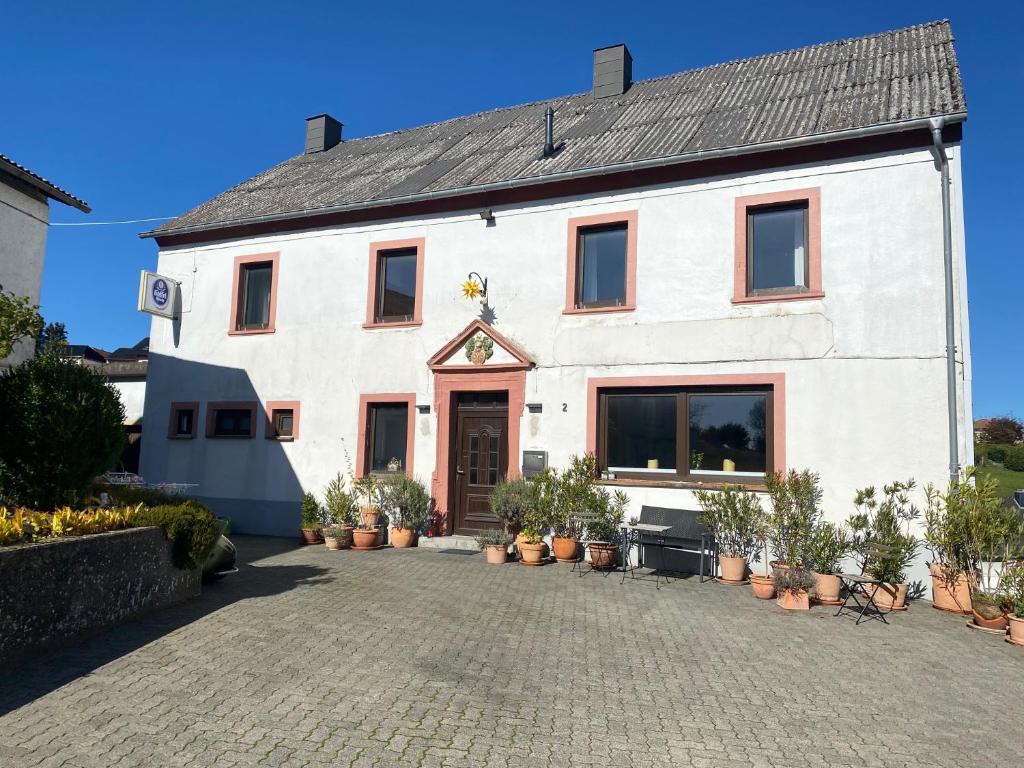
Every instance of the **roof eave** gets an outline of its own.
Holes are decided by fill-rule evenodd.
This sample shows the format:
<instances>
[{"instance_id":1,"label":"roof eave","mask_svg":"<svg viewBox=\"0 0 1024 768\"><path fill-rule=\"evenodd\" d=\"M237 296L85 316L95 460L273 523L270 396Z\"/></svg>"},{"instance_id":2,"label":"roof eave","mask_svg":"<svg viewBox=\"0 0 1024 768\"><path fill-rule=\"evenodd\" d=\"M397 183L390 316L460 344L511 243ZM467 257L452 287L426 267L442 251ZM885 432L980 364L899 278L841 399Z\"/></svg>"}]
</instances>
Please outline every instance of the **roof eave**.
<instances>
[{"instance_id":1,"label":"roof eave","mask_svg":"<svg viewBox=\"0 0 1024 768\"><path fill-rule=\"evenodd\" d=\"M941 120L947 125L962 123L967 120L967 111L962 111L943 115L926 117L758 143L708 150L701 150L642 160L624 162L482 184L312 209L305 209L175 228L150 230L139 234L139 238L157 238L192 234L248 225L277 222L362 210L387 207L427 201L462 197L466 195L538 185L581 178L698 162L706 160L760 153L924 129L930 130L934 121Z\"/></svg>"},{"instance_id":2,"label":"roof eave","mask_svg":"<svg viewBox=\"0 0 1024 768\"><path fill-rule=\"evenodd\" d=\"M91 213L91 208L86 202L75 197L42 178L18 165L4 158L0 158L0 170L28 184L41 192L47 197L77 209L85 213Z\"/></svg>"}]
</instances>

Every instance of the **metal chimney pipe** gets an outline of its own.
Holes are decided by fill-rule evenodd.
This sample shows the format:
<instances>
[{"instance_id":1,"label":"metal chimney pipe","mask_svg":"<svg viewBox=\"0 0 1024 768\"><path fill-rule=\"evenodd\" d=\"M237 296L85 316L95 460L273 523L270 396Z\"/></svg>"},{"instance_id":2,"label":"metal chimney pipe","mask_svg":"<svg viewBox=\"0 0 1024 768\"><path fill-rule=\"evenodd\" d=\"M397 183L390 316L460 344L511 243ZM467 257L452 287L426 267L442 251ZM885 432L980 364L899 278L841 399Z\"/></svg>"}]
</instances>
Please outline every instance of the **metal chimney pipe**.
<instances>
[{"instance_id":1,"label":"metal chimney pipe","mask_svg":"<svg viewBox=\"0 0 1024 768\"><path fill-rule=\"evenodd\" d=\"M545 143L543 153L544 157L549 157L553 155L555 150L553 140L553 130L554 110L549 105L545 111Z\"/></svg>"}]
</instances>

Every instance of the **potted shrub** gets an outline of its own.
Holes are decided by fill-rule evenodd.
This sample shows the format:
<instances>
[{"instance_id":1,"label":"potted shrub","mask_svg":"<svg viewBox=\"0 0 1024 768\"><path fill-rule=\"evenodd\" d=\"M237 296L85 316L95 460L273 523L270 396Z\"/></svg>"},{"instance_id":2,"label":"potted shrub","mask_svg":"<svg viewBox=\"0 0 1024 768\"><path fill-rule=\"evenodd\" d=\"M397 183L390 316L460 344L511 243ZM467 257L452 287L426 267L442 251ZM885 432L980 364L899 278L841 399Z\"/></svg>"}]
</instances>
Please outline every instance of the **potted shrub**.
<instances>
[{"instance_id":1,"label":"potted shrub","mask_svg":"<svg viewBox=\"0 0 1024 768\"><path fill-rule=\"evenodd\" d=\"M815 602L826 605L841 605L840 595L841 581L839 577L841 560L852 550L852 538L844 526L822 521L816 526L809 540L807 553L808 563L811 567L815 585Z\"/></svg>"},{"instance_id":2,"label":"potted shrub","mask_svg":"<svg viewBox=\"0 0 1024 768\"><path fill-rule=\"evenodd\" d=\"M925 533L924 539L934 559L928 564L932 582L932 607L955 613L971 614L971 581L968 574L978 570L979 564L972 561L969 548L970 520L974 515L973 510L999 502L991 482L972 483L973 470L969 470L965 476L951 481L945 494L940 493L931 484L926 487Z\"/></svg>"},{"instance_id":3,"label":"potted shrub","mask_svg":"<svg viewBox=\"0 0 1024 768\"><path fill-rule=\"evenodd\" d=\"M430 511L431 501L429 493L421 482L402 474L389 477L378 485L378 499L380 511L385 514L391 523L391 543L397 548L408 548L414 544L416 533L425 522Z\"/></svg>"},{"instance_id":4,"label":"potted shrub","mask_svg":"<svg viewBox=\"0 0 1024 768\"><path fill-rule=\"evenodd\" d=\"M538 500L549 508L549 520L552 530L552 546L556 559L560 562L576 562L579 555L579 540L583 533L582 520L589 515L594 502L595 483L598 473L596 458L591 454L573 457L568 468L559 476L552 473L535 478L538 488Z\"/></svg>"},{"instance_id":5,"label":"potted shrub","mask_svg":"<svg viewBox=\"0 0 1024 768\"><path fill-rule=\"evenodd\" d=\"M604 488L593 488L589 499L590 515L587 523L588 547L591 567L597 569L613 568L615 564L615 555L618 548L616 540L619 536L629 498L623 491L619 490L610 495Z\"/></svg>"},{"instance_id":6,"label":"potted shrub","mask_svg":"<svg viewBox=\"0 0 1024 768\"><path fill-rule=\"evenodd\" d=\"M521 478L508 478L501 481L493 488L490 498L491 510L502 523L506 532L514 536L522 532L525 517L535 502L535 489L531 482Z\"/></svg>"},{"instance_id":7,"label":"potted shrub","mask_svg":"<svg viewBox=\"0 0 1024 768\"><path fill-rule=\"evenodd\" d=\"M532 491L528 491L526 508L522 517L522 531L516 540L520 555L520 562L524 565L543 565L544 561L543 557L545 545L542 539L546 522L546 516L539 504L530 501L535 501Z\"/></svg>"},{"instance_id":8,"label":"potted shrub","mask_svg":"<svg viewBox=\"0 0 1024 768\"><path fill-rule=\"evenodd\" d=\"M766 518L767 538L777 559L771 563L778 579L778 571L804 565L809 542L815 526L821 515L820 504L822 493L819 483L819 476L809 470L798 471L790 470L788 474L777 472L766 477L770 509Z\"/></svg>"},{"instance_id":9,"label":"potted shrub","mask_svg":"<svg viewBox=\"0 0 1024 768\"><path fill-rule=\"evenodd\" d=\"M904 610L907 591L906 570L915 558L920 542L910 533L910 526L920 515L919 510L911 503L909 495L916 485L912 479L905 482L897 481L883 487L882 500L878 500L874 486L857 491L854 502L859 511L850 518L849 524L853 534L853 546L864 556L864 572L883 583L879 589L871 585L866 587L869 594L874 593L874 604L882 610Z\"/></svg>"},{"instance_id":10,"label":"potted shrub","mask_svg":"<svg viewBox=\"0 0 1024 768\"><path fill-rule=\"evenodd\" d=\"M352 528L345 529L340 526L331 525L323 530L323 536L327 549L332 550L339 550L351 546L352 540Z\"/></svg>"},{"instance_id":11,"label":"potted shrub","mask_svg":"<svg viewBox=\"0 0 1024 768\"><path fill-rule=\"evenodd\" d=\"M802 566L775 569L774 578L774 585L778 594L777 603L780 607L789 610L809 610L809 593L815 584L815 579L809 570Z\"/></svg>"},{"instance_id":12,"label":"potted shrub","mask_svg":"<svg viewBox=\"0 0 1024 768\"><path fill-rule=\"evenodd\" d=\"M756 495L738 486L726 484L718 491L699 489L694 492L703 511L697 520L712 531L719 550L719 562L722 582L736 584L745 583L748 560L758 545L757 534L760 519L763 513Z\"/></svg>"},{"instance_id":13,"label":"potted shrub","mask_svg":"<svg viewBox=\"0 0 1024 768\"><path fill-rule=\"evenodd\" d=\"M1002 582L1003 593L1010 607L1007 617L1008 625L1008 642L1018 645L1024 646L1024 564L1018 564L1003 575Z\"/></svg>"},{"instance_id":14,"label":"potted shrub","mask_svg":"<svg viewBox=\"0 0 1024 768\"><path fill-rule=\"evenodd\" d=\"M379 524L380 515L379 504L379 482L376 476L369 473L352 481L353 491L359 507L360 521L360 526L363 530L376 529Z\"/></svg>"},{"instance_id":15,"label":"potted shrub","mask_svg":"<svg viewBox=\"0 0 1024 768\"><path fill-rule=\"evenodd\" d=\"M306 492L303 496L300 508L301 521L300 526L300 532L302 540L305 544L317 544L322 542L323 512L321 505L313 494Z\"/></svg>"},{"instance_id":16,"label":"potted shrub","mask_svg":"<svg viewBox=\"0 0 1024 768\"><path fill-rule=\"evenodd\" d=\"M506 563L508 554L508 548L514 539L508 532L495 530L485 532L476 537L477 542L481 549L485 551L488 564L500 565Z\"/></svg>"},{"instance_id":17,"label":"potted shrub","mask_svg":"<svg viewBox=\"0 0 1024 768\"><path fill-rule=\"evenodd\" d=\"M355 526L358 522L358 506L354 494L346 488L346 483L341 473L338 473L334 479L328 483L323 494L323 508L328 522L335 531L336 547L332 547L325 532L325 540L329 548L336 549L345 549L351 546L353 537L352 533Z\"/></svg>"},{"instance_id":18,"label":"potted shrub","mask_svg":"<svg viewBox=\"0 0 1024 768\"><path fill-rule=\"evenodd\" d=\"M775 596L774 578L771 572L769 564L769 536L768 517L762 509L755 521L755 528L754 535L758 548L754 558L763 561L764 574L751 573L750 578L753 593L757 599L770 599Z\"/></svg>"}]
</instances>

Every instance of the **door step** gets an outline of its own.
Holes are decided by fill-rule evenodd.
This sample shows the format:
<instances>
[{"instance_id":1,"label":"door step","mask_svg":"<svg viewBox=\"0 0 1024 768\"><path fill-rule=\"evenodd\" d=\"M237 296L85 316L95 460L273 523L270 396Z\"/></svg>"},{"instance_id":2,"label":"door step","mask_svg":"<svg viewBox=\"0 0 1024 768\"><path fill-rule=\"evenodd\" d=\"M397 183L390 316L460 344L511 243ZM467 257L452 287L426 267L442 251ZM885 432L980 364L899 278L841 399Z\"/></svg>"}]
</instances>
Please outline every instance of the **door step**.
<instances>
[{"instance_id":1,"label":"door step","mask_svg":"<svg viewBox=\"0 0 1024 768\"><path fill-rule=\"evenodd\" d=\"M427 549L444 550L481 551L474 536L462 535L451 535L429 538L430 537L421 536L418 541L418 547Z\"/></svg>"}]
</instances>

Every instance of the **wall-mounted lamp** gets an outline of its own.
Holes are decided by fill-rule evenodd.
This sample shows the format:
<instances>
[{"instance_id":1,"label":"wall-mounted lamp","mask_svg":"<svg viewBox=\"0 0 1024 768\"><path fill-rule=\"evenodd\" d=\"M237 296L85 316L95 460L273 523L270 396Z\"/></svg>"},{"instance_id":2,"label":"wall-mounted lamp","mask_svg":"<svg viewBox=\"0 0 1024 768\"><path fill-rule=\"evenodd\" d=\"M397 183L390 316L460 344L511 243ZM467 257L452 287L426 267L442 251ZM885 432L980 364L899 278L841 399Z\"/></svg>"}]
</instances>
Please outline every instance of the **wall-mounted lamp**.
<instances>
[{"instance_id":1,"label":"wall-mounted lamp","mask_svg":"<svg viewBox=\"0 0 1024 768\"><path fill-rule=\"evenodd\" d=\"M467 280L462 286L463 295L471 299L479 299L483 304L487 299L488 282L487 278L483 277L478 273L474 271L467 274Z\"/></svg>"},{"instance_id":2,"label":"wall-mounted lamp","mask_svg":"<svg viewBox=\"0 0 1024 768\"><path fill-rule=\"evenodd\" d=\"M479 213L480 218L490 224L494 223L494 215L492 209L486 208L487 209L482 209Z\"/></svg>"},{"instance_id":3,"label":"wall-mounted lamp","mask_svg":"<svg viewBox=\"0 0 1024 768\"><path fill-rule=\"evenodd\" d=\"M419 414L429 414L431 411L431 406L428 404L417 404L416 408Z\"/></svg>"},{"instance_id":4,"label":"wall-mounted lamp","mask_svg":"<svg viewBox=\"0 0 1024 768\"><path fill-rule=\"evenodd\" d=\"M543 409L542 403L527 403L526 406L529 413L541 413Z\"/></svg>"}]
</instances>

